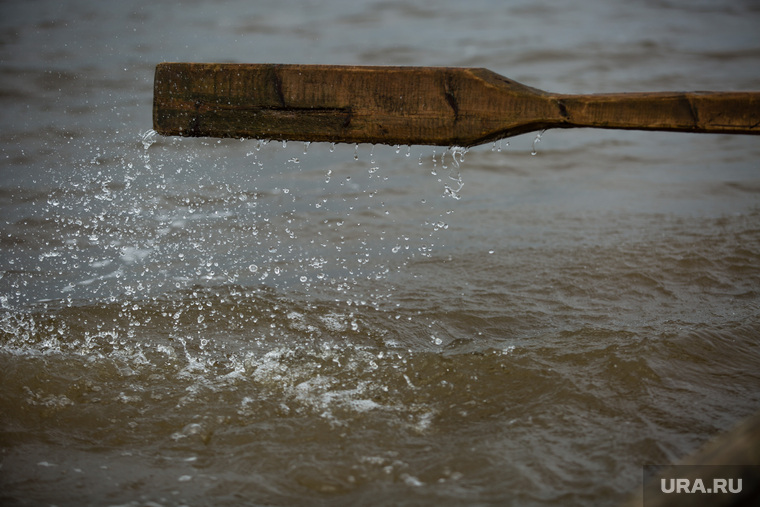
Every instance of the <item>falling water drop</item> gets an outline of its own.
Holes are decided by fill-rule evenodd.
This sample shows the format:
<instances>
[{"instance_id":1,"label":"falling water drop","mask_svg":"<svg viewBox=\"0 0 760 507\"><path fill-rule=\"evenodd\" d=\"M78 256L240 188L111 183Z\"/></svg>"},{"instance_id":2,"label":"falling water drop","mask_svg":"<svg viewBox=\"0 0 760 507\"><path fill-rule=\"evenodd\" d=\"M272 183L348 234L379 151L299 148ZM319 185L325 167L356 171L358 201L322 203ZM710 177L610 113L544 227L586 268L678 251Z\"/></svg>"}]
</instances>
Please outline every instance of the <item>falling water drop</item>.
<instances>
[{"instance_id":1,"label":"falling water drop","mask_svg":"<svg viewBox=\"0 0 760 507\"><path fill-rule=\"evenodd\" d=\"M145 150L148 150L156 141L157 131L150 129L141 135L141 140Z\"/></svg>"},{"instance_id":2,"label":"falling water drop","mask_svg":"<svg viewBox=\"0 0 760 507\"><path fill-rule=\"evenodd\" d=\"M459 169L461 163L464 161L464 156L467 152L467 148L455 146L451 148L453 164Z\"/></svg>"},{"instance_id":3,"label":"falling water drop","mask_svg":"<svg viewBox=\"0 0 760 507\"><path fill-rule=\"evenodd\" d=\"M538 132L533 142L532 147L531 155L535 156L537 153L536 145L541 141L541 138L545 130L540 130L542 131Z\"/></svg>"},{"instance_id":4,"label":"falling water drop","mask_svg":"<svg viewBox=\"0 0 760 507\"><path fill-rule=\"evenodd\" d=\"M304 142L304 145L303 154L307 154L308 149L311 143L312 142L306 141L308 142Z\"/></svg>"},{"instance_id":5,"label":"falling water drop","mask_svg":"<svg viewBox=\"0 0 760 507\"><path fill-rule=\"evenodd\" d=\"M335 144L333 141L330 146L330 149L329 150L331 153L334 152L335 148Z\"/></svg>"},{"instance_id":6,"label":"falling water drop","mask_svg":"<svg viewBox=\"0 0 760 507\"><path fill-rule=\"evenodd\" d=\"M359 158L358 153L359 145L357 142L355 145L354 156L354 160L358 160Z\"/></svg>"},{"instance_id":7,"label":"falling water drop","mask_svg":"<svg viewBox=\"0 0 760 507\"><path fill-rule=\"evenodd\" d=\"M405 156L408 157L410 157L411 153L411 145L407 145L407 151Z\"/></svg>"},{"instance_id":8,"label":"falling water drop","mask_svg":"<svg viewBox=\"0 0 760 507\"><path fill-rule=\"evenodd\" d=\"M287 147L287 140L282 140L282 147L285 148Z\"/></svg>"}]
</instances>

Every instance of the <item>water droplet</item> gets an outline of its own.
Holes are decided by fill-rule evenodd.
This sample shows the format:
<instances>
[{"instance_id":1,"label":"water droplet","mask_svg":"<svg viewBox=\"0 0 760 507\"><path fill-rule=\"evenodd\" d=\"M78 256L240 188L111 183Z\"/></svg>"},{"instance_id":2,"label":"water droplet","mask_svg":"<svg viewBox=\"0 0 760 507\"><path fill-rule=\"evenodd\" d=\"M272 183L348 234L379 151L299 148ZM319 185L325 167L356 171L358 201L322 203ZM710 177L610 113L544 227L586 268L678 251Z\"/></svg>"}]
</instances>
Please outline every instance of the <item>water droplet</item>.
<instances>
[{"instance_id":1,"label":"water droplet","mask_svg":"<svg viewBox=\"0 0 760 507\"><path fill-rule=\"evenodd\" d=\"M451 148L452 154L452 159L457 169L464 160L464 156L468 148L455 146Z\"/></svg>"},{"instance_id":2,"label":"water droplet","mask_svg":"<svg viewBox=\"0 0 760 507\"><path fill-rule=\"evenodd\" d=\"M287 140L282 140L282 147L285 148L287 147Z\"/></svg>"},{"instance_id":3,"label":"water droplet","mask_svg":"<svg viewBox=\"0 0 760 507\"><path fill-rule=\"evenodd\" d=\"M373 174L380 168L376 166L368 168L368 172L371 174Z\"/></svg>"},{"instance_id":4,"label":"water droplet","mask_svg":"<svg viewBox=\"0 0 760 507\"><path fill-rule=\"evenodd\" d=\"M258 270L258 266L255 264L250 264L248 267L249 271L253 273L256 273Z\"/></svg>"},{"instance_id":5,"label":"water droplet","mask_svg":"<svg viewBox=\"0 0 760 507\"><path fill-rule=\"evenodd\" d=\"M304 146L303 153L306 154L307 154L308 149L311 143L312 142L306 141L308 142L304 142Z\"/></svg>"},{"instance_id":6,"label":"water droplet","mask_svg":"<svg viewBox=\"0 0 760 507\"><path fill-rule=\"evenodd\" d=\"M408 157L410 157L411 153L411 145L407 145L407 151L405 156Z\"/></svg>"},{"instance_id":7,"label":"water droplet","mask_svg":"<svg viewBox=\"0 0 760 507\"><path fill-rule=\"evenodd\" d=\"M444 191L444 197L451 197L455 199L456 200L460 200L461 196L458 192L462 189L460 185L459 189L455 189L450 186L446 185Z\"/></svg>"},{"instance_id":8,"label":"water droplet","mask_svg":"<svg viewBox=\"0 0 760 507\"><path fill-rule=\"evenodd\" d=\"M153 145L156 141L157 131L150 129L141 135L141 140L145 150L148 150L151 145Z\"/></svg>"},{"instance_id":9,"label":"water droplet","mask_svg":"<svg viewBox=\"0 0 760 507\"><path fill-rule=\"evenodd\" d=\"M292 157L294 158L289 159L288 162L294 163L299 165L300 161L297 157Z\"/></svg>"},{"instance_id":10,"label":"water droplet","mask_svg":"<svg viewBox=\"0 0 760 507\"><path fill-rule=\"evenodd\" d=\"M335 144L333 141L330 146L330 149L329 150L331 153L334 152L335 148Z\"/></svg>"},{"instance_id":11,"label":"water droplet","mask_svg":"<svg viewBox=\"0 0 760 507\"><path fill-rule=\"evenodd\" d=\"M357 142L355 145L354 155L354 160L358 160L359 158L358 153L359 145Z\"/></svg>"},{"instance_id":12,"label":"water droplet","mask_svg":"<svg viewBox=\"0 0 760 507\"><path fill-rule=\"evenodd\" d=\"M540 130L542 131L538 132L533 142L532 147L531 155L535 156L537 153L536 145L541 141L541 138L545 130Z\"/></svg>"}]
</instances>

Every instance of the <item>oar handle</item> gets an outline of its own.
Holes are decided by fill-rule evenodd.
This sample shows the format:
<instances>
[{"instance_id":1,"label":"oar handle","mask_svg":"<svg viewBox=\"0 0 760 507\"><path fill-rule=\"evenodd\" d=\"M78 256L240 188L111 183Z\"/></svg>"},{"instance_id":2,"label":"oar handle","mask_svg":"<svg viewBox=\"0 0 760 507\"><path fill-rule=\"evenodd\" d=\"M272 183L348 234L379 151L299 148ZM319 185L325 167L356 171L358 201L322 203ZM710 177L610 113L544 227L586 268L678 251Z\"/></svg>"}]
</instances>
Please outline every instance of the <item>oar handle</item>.
<instances>
[{"instance_id":1,"label":"oar handle","mask_svg":"<svg viewBox=\"0 0 760 507\"><path fill-rule=\"evenodd\" d=\"M565 127L583 127L709 133L760 134L760 92L657 92L653 93L627 93L576 95L555 95L561 120Z\"/></svg>"}]
</instances>

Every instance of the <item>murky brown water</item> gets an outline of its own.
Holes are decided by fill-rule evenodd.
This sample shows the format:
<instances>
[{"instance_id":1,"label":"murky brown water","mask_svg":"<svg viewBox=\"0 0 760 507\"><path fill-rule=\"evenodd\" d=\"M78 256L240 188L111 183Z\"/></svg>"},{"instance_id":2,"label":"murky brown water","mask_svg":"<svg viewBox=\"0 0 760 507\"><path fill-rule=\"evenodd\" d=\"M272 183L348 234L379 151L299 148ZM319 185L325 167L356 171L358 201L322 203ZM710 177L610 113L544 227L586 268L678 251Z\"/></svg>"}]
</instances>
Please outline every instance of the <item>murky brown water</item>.
<instances>
[{"instance_id":1,"label":"murky brown water","mask_svg":"<svg viewBox=\"0 0 760 507\"><path fill-rule=\"evenodd\" d=\"M615 505L641 485L642 465L675 461L760 408L760 145L756 137L593 131L547 131L537 144L532 134L463 152L429 148L161 138L150 133L153 67L160 61L210 61L483 66L529 85L566 93L688 89L760 89L760 9L756 2L641 2L623 6L592 0L562 2L237 2L162 4L154 2L7 2L0 4L0 471L0 504L23 505Z\"/></svg>"}]
</instances>

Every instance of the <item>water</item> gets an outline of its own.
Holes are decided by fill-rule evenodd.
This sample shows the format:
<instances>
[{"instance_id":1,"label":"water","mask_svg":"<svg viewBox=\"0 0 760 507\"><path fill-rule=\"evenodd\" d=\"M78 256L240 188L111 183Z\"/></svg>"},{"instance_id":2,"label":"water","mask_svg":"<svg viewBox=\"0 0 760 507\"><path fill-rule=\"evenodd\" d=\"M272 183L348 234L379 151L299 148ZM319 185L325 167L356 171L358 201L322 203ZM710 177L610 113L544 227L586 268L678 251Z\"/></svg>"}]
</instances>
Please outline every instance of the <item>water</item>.
<instances>
[{"instance_id":1,"label":"water","mask_svg":"<svg viewBox=\"0 0 760 507\"><path fill-rule=\"evenodd\" d=\"M464 151L437 148L164 138L151 132L152 69L159 61L190 61L482 66L534 87L563 93L695 89L760 89L760 12L755 2L641 2L625 6L592 0L565 2L440 2L422 5L380 2L191 2L186 4L59 2L39 1L0 5L0 367L0 504L17 505L616 505L641 486L642 465L675 461L760 408L759 294L760 278L760 145L755 137L573 130L543 132L539 151L531 134Z\"/></svg>"}]
</instances>

